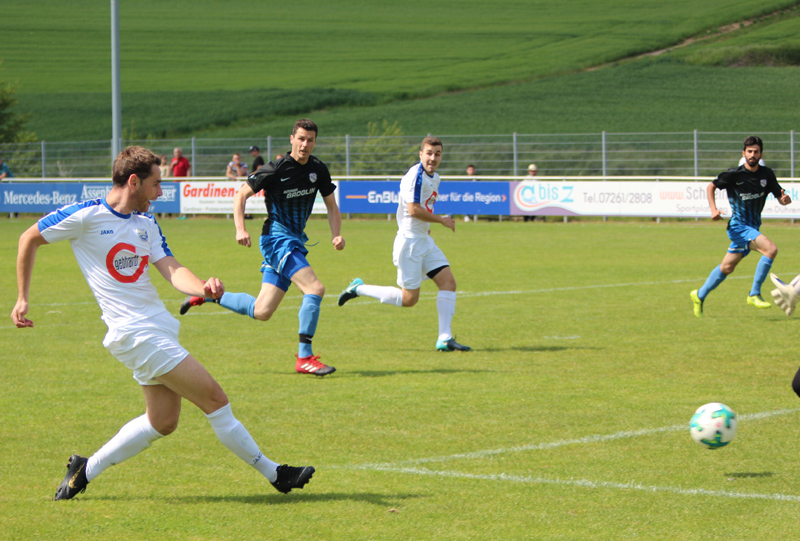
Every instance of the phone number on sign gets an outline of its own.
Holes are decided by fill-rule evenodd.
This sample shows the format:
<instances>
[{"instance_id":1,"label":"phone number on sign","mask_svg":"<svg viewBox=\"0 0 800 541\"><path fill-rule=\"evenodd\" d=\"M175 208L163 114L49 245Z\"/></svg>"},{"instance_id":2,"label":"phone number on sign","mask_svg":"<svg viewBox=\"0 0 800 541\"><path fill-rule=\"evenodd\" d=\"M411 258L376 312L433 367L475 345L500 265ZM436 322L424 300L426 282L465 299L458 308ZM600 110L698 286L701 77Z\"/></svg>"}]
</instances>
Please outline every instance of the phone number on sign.
<instances>
[{"instance_id":1,"label":"phone number on sign","mask_svg":"<svg viewBox=\"0 0 800 541\"><path fill-rule=\"evenodd\" d=\"M649 204L653 202L653 197L652 193L629 193L607 192L600 192L591 194L584 194L584 202L589 203L606 204L610 203L615 204Z\"/></svg>"}]
</instances>

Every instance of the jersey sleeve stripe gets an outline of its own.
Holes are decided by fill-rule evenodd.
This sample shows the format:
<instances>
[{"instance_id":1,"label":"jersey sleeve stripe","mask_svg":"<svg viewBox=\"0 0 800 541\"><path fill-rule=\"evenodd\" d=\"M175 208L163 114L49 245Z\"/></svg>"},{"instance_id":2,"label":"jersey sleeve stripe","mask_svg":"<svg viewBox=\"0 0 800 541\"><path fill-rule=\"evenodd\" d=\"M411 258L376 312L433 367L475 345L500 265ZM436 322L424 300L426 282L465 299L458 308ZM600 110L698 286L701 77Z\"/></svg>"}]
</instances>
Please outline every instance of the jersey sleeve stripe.
<instances>
[{"instance_id":1,"label":"jersey sleeve stripe","mask_svg":"<svg viewBox=\"0 0 800 541\"><path fill-rule=\"evenodd\" d=\"M76 203L57 209L39 220L38 225L39 232L41 232L48 228L56 225L83 209L101 204L102 200L100 199L93 200L89 200Z\"/></svg>"}]
</instances>

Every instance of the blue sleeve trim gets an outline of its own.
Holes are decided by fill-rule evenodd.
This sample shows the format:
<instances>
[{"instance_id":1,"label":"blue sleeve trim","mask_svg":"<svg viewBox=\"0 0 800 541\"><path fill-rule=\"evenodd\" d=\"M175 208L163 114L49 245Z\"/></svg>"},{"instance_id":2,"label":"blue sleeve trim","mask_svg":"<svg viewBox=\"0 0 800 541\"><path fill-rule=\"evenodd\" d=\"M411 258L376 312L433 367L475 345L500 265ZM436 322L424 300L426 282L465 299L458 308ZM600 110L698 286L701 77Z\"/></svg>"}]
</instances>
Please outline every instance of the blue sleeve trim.
<instances>
[{"instance_id":1,"label":"blue sleeve trim","mask_svg":"<svg viewBox=\"0 0 800 541\"><path fill-rule=\"evenodd\" d=\"M83 209L98 205L103 203L103 199L94 199L75 203L58 209L45 216L38 221L38 229L41 232L48 228L56 225L70 217Z\"/></svg>"}]
</instances>

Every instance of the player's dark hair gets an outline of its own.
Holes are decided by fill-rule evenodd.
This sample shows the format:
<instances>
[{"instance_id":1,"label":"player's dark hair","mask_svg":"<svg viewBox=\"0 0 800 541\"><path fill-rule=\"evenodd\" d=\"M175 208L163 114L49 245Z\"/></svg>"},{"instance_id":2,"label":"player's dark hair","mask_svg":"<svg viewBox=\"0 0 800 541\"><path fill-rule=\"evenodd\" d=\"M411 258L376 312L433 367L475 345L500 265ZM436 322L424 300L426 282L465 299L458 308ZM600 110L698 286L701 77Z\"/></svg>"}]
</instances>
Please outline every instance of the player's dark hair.
<instances>
[{"instance_id":1,"label":"player's dark hair","mask_svg":"<svg viewBox=\"0 0 800 541\"><path fill-rule=\"evenodd\" d=\"M152 165L161 165L161 159L149 150L139 146L132 146L126 148L118 154L113 164L112 174L112 178L114 185L124 186L131 175L135 174L139 179L144 180L152 174Z\"/></svg>"},{"instance_id":2,"label":"player's dark hair","mask_svg":"<svg viewBox=\"0 0 800 541\"><path fill-rule=\"evenodd\" d=\"M443 144L439 138L431 136L426 136L422 141L420 146L420 150L424 149L426 144L432 146L438 146L443 148Z\"/></svg>"},{"instance_id":3,"label":"player's dark hair","mask_svg":"<svg viewBox=\"0 0 800 541\"><path fill-rule=\"evenodd\" d=\"M763 142L761 138L756 136L749 136L744 140L743 145L743 150L746 150L747 147L755 145L759 146L760 149L763 153Z\"/></svg>"},{"instance_id":4,"label":"player's dark hair","mask_svg":"<svg viewBox=\"0 0 800 541\"><path fill-rule=\"evenodd\" d=\"M308 119L300 119L295 123L292 131L292 135L295 135L297 130L301 128L307 131L313 131L318 136L318 128L316 124L312 121Z\"/></svg>"}]
</instances>

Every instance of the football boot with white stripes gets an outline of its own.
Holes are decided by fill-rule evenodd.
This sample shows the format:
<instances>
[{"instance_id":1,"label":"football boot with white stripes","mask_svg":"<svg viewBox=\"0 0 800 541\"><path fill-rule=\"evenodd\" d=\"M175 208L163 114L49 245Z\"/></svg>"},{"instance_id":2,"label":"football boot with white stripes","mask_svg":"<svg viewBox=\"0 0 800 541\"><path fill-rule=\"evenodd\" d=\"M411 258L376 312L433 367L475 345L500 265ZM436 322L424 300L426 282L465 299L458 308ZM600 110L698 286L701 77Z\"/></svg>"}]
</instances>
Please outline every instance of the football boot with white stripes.
<instances>
[{"instance_id":1,"label":"football boot with white stripes","mask_svg":"<svg viewBox=\"0 0 800 541\"><path fill-rule=\"evenodd\" d=\"M303 373L312 374L318 376L324 376L332 373L336 371L335 367L325 365L319 361L320 356L311 355L306 357L297 357L296 366L296 371L299 373Z\"/></svg>"}]
</instances>

